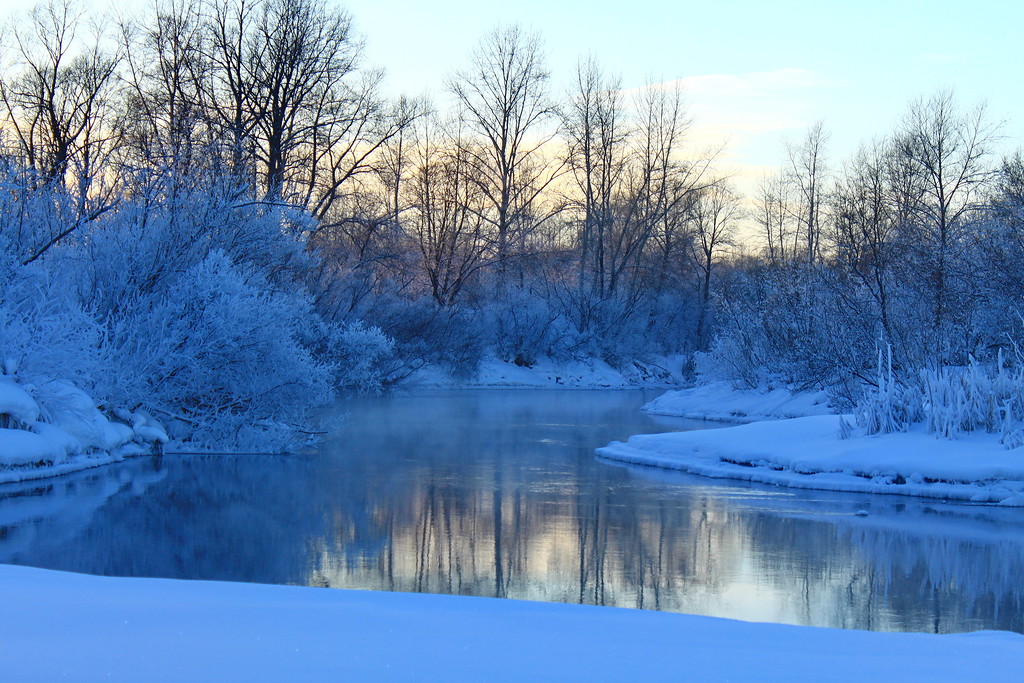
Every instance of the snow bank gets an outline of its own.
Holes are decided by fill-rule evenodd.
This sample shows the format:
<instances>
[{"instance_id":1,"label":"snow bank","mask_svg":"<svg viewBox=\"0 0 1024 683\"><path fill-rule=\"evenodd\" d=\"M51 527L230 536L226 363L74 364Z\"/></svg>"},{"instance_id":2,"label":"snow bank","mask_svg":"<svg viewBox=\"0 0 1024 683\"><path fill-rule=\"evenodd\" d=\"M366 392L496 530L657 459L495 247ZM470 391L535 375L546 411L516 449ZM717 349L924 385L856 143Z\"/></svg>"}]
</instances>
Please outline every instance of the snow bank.
<instances>
[{"instance_id":1,"label":"snow bank","mask_svg":"<svg viewBox=\"0 0 1024 683\"><path fill-rule=\"evenodd\" d=\"M759 680L956 680L1017 681L1024 656L1024 635L1002 632L944 635L850 631L760 623L625 609L450 596L169 580L98 577L0 565L0 654L7 679L25 681L60 679L176 681L202 680L290 681L313 680Z\"/></svg>"},{"instance_id":2,"label":"snow bank","mask_svg":"<svg viewBox=\"0 0 1024 683\"><path fill-rule=\"evenodd\" d=\"M39 416L39 409L38 405L28 392L18 385L11 379L7 377L0 377L0 414L6 414L23 422L31 422L37 420Z\"/></svg>"},{"instance_id":3,"label":"snow bank","mask_svg":"<svg viewBox=\"0 0 1024 683\"><path fill-rule=\"evenodd\" d=\"M169 440L162 425L147 414L118 411L119 421L111 420L100 411L91 397L70 383L62 381L51 381L40 386L20 385L14 376L0 377L0 415L4 420L0 429L0 483L45 478L120 461L127 457L149 453Z\"/></svg>"},{"instance_id":4,"label":"snow bank","mask_svg":"<svg viewBox=\"0 0 1024 683\"><path fill-rule=\"evenodd\" d=\"M482 361L475 375L469 378L456 379L439 367L428 366L417 371L404 382L406 387L525 388L629 388L641 386L652 386L663 387L681 381L678 372L673 372L670 368L682 369L682 358L664 358L649 362L634 361L622 369L616 369L600 359L592 359L585 361L556 361L549 358L538 359L531 367L519 366L513 363L491 358Z\"/></svg>"},{"instance_id":5,"label":"snow bank","mask_svg":"<svg viewBox=\"0 0 1024 683\"><path fill-rule=\"evenodd\" d=\"M973 433L955 441L939 439L923 430L839 439L840 416L825 415L754 423L721 429L633 436L626 443L616 442L597 450L602 457L624 462L675 469L710 477L737 479L800 488L907 495L977 502L998 502L1005 505L1024 506L1024 450L1006 450L995 434Z\"/></svg>"},{"instance_id":6,"label":"snow bank","mask_svg":"<svg viewBox=\"0 0 1024 683\"><path fill-rule=\"evenodd\" d=\"M44 463L51 464L64 458L66 452L56 440L28 431L17 429L0 429L0 464L9 465L28 465L38 463Z\"/></svg>"},{"instance_id":7,"label":"snow bank","mask_svg":"<svg viewBox=\"0 0 1024 683\"><path fill-rule=\"evenodd\" d=\"M825 392L792 392L784 388L768 391L735 389L729 382L716 382L679 390L669 391L643 407L644 411L653 414L688 418L735 422L745 422L829 414L830 410Z\"/></svg>"}]
</instances>

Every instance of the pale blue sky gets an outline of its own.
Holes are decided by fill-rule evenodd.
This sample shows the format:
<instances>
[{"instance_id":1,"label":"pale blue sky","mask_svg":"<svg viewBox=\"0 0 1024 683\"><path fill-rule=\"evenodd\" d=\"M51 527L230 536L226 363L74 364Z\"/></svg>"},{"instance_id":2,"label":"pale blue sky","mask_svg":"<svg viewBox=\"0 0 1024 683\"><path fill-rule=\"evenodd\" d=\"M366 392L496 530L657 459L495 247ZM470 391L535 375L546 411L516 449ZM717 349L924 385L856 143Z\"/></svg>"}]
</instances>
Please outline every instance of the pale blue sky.
<instances>
[{"instance_id":1,"label":"pale blue sky","mask_svg":"<svg viewBox=\"0 0 1024 683\"><path fill-rule=\"evenodd\" d=\"M346 4L367 41L367 59L388 69L389 87L411 93L440 91L445 74L467 63L469 52L484 33L497 24L517 22L542 33L554 82L559 90L566 88L578 57L593 52L608 70L622 75L624 88L638 87L648 81L683 79L701 135L729 139L728 161L748 170L781 162L784 136L798 137L802 130L820 118L832 134L832 155L836 164L861 142L889 131L913 97L952 87L965 107L986 99L994 119L1009 119L1005 131L1008 150L1024 144L1024 91L1020 85L1024 57L1020 39L1024 21L1024 2L983 0L973 2L882 0L843 3L803 0L776 2L658 2L653 0L572 2L529 0L498 5L470 0L436 0L420 3L391 0L351 0Z\"/></svg>"},{"instance_id":2,"label":"pale blue sky","mask_svg":"<svg viewBox=\"0 0 1024 683\"><path fill-rule=\"evenodd\" d=\"M1020 86L1024 52L1020 46L1024 15L1024 3L1008 0L949 1L885 0L839 3L817 0L692 2L524 0L495 4L477 0L350 0L341 4L353 14L357 30L367 38L367 63L386 68L388 91L440 96L446 74L467 64L469 53L487 31L500 23L519 23L542 34L556 93L565 92L579 57L593 52L609 71L621 75L625 89L648 83L682 78L697 126L695 132L701 141L729 141L725 162L750 175L781 162L785 137L798 137L805 128L821 118L832 135L831 156L835 165L854 151L858 143L889 132L913 97L952 87L965 107L986 99L994 119L1007 119L1005 150L1024 146L1024 89ZM145 7L147 0L93 0L93 6ZM7 0L9 13L33 6L33 0Z\"/></svg>"}]
</instances>

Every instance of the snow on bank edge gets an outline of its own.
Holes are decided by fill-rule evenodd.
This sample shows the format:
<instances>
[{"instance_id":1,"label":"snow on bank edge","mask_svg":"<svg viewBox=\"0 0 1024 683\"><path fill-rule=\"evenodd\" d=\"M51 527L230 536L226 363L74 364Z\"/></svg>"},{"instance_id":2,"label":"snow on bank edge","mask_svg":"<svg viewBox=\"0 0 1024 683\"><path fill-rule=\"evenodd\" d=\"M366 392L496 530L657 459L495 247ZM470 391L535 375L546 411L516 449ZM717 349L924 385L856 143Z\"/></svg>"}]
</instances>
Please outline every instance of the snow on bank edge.
<instances>
[{"instance_id":1,"label":"snow on bank edge","mask_svg":"<svg viewBox=\"0 0 1024 683\"><path fill-rule=\"evenodd\" d=\"M923 430L892 434L852 437L846 440L838 438L840 416L826 415L758 422L722 429L632 436L625 442L614 442L596 451L605 459L678 470L707 477L734 479L796 488L915 496L984 503L1024 506L1024 449L1007 450L999 443L997 435L973 433L954 441L939 439Z\"/></svg>"},{"instance_id":2,"label":"snow on bank edge","mask_svg":"<svg viewBox=\"0 0 1024 683\"><path fill-rule=\"evenodd\" d=\"M784 419L814 415L824 415L832 412L825 392L792 392L783 388L768 391L735 389L729 382L713 382L683 389L669 391L644 406L643 410L651 414L688 418L742 423L770 419Z\"/></svg>"},{"instance_id":3,"label":"snow on bank edge","mask_svg":"<svg viewBox=\"0 0 1024 683\"><path fill-rule=\"evenodd\" d=\"M100 411L92 398L69 382L51 381L39 386L21 383L14 374L0 375L0 484L53 477L121 461L128 457L149 454L159 450L169 440L164 427L147 413L116 410L116 420L110 419Z\"/></svg>"},{"instance_id":4,"label":"snow on bank edge","mask_svg":"<svg viewBox=\"0 0 1024 683\"><path fill-rule=\"evenodd\" d=\"M13 680L169 680L515 680L765 680L971 680L984 672L985 681L1017 681L1024 654L1024 635L1004 632L940 635L854 631L760 623L639 610L451 596L174 580L110 578L0 565L0 651L6 676Z\"/></svg>"}]
</instances>

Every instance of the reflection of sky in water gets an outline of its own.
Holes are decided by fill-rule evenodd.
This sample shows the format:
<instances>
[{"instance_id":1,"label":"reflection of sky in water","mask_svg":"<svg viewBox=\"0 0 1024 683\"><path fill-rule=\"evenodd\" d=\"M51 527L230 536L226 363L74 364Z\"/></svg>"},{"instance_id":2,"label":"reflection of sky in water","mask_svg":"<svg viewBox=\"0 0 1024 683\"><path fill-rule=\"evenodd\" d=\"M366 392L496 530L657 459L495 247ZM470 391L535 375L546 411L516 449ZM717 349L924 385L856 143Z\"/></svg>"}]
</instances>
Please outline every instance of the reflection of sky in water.
<instances>
[{"instance_id":1,"label":"reflection of sky in water","mask_svg":"<svg viewBox=\"0 0 1024 683\"><path fill-rule=\"evenodd\" d=\"M316 453L285 457L191 457L138 460L65 478L0 488L0 561L103 574L177 577L481 595L651 608L747 619L883 630L956 631L990 628L1024 631L1020 578L1024 563L1024 524L1017 510L888 497L789 490L701 478L656 469L623 467L595 460L593 448L634 433L691 427L690 422L645 416L637 410L646 397L639 392L559 392L519 390L369 398L345 402L332 440Z\"/></svg>"}]
</instances>

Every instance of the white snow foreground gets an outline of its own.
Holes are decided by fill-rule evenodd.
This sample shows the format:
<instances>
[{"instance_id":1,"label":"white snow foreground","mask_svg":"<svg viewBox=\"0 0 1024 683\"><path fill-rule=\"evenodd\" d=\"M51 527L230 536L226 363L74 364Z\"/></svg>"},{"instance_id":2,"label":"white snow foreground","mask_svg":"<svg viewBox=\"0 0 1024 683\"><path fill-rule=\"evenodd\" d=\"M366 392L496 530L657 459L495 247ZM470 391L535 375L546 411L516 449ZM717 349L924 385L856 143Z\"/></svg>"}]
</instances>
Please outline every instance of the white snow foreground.
<instances>
[{"instance_id":1,"label":"white snow foreground","mask_svg":"<svg viewBox=\"0 0 1024 683\"><path fill-rule=\"evenodd\" d=\"M639 610L447 596L194 581L97 577L14 566L0 566L0 653L5 679L24 681L76 680L221 681L386 680L788 680L956 680L1017 681L1024 656L1024 635L1006 632L941 635L852 631L741 621Z\"/></svg>"},{"instance_id":2,"label":"white snow foreground","mask_svg":"<svg viewBox=\"0 0 1024 683\"><path fill-rule=\"evenodd\" d=\"M768 391L735 389L730 382L714 382L684 389L668 391L644 406L643 410L651 414L732 422L749 422L758 420L783 419L831 413L825 392L794 392L781 388Z\"/></svg>"},{"instance_id":3,"label":"white snow foreground","mask_svg":"<svg viewBox=\"0 0 1024 683\"><path fill-rule=\"evenodd\" d=\"M19 383L14 375L1 375L0 380L0 483L49 477L119 461L127 457L154 452L155 445L167 443L168 437L162 425L148 414L118 411L116 420L111 420L100 411L91 397L70 383L62 381L52 381L39 386Z\"/></svg>"},{"instance_id":4,"label":"white snow foreground","mask_svg":"<svg viewBox=\"0 0 1024 683\"><path fill-rule=\"evenodd\" d=\"M839 438L841 415L821 415L773 421L765 421L719 429L662 434L639 435L598 449L599 456L612 460L679 470L708 477L737 479L797 488L919 496L955 500L1024 506L1024 450L1006 450L995 434L969 433L954 441L926 433L923 426L908 432Z\"/></svg>"}]
</instances>

